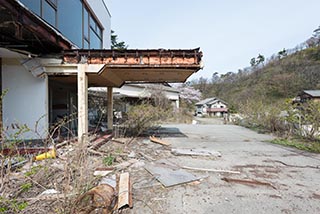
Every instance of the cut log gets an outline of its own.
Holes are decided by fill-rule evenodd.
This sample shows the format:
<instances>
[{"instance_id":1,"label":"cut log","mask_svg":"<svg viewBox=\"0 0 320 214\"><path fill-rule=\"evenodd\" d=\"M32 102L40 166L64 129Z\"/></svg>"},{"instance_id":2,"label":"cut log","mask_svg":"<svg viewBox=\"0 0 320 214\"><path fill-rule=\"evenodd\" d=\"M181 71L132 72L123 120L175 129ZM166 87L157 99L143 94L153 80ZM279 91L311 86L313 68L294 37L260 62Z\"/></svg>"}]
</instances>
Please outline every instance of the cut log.
<instances>
[{"instance_id":1,"label":"cut log","mask_svg":"<svg viewBox=\"0 0 320 214\"><path fill-rule=\"evenodd\" d=\"M161 140L153 136L150 136L149 138L151 142L152 142L162 145L166 146L170 146L171 144Z\"/></svg>"}]
</instances>

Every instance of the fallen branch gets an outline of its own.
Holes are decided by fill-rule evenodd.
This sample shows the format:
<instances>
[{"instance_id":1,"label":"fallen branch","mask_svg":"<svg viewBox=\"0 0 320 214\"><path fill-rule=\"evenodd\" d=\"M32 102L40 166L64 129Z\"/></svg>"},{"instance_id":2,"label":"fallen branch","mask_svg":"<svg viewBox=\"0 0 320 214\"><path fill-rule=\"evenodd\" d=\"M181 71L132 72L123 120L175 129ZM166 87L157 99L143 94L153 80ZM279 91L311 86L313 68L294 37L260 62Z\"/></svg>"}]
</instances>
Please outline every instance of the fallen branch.
<instances>
[{"instance_id":1,"label":"fallen branch","mask_svg":"<svg viewBox=\"0 0 320 214\"><path fill-rule=\"evenodd\" d=\"M154 161L157 160L141 152L139 152L140 155L149 161Z\"/></svg>"},{"instance_id":2,"label":"fallen branch","mask_svg":"<svg viewBox=\"0 0 320 214\"><path fill-rule=\"evenodd\" d=\"M56 144L55 147L57 149L58 149L71 144L72 142L68 140L64 141L61 143Z\"/></svg>"},{"instance_id":3,"label":"fallen branch","mask_svg":"<svg viewBox=\"0 0 320 214\"><path fill-rule=\"evenodd\" d=\"M220 179L223 180L229 183L229 182L233 182L243 184L256 185L260 185L272 187L274 189L276 189L276 187L269 183L265 182L263 182L255 180L247 180L239 179L227 178L225 177Z\"/></svg>"},{"instance_id":4,"label":"fallen branch","mask_svg":"<svg viewBox=\"0 0 320 214\"><path fill-rule=\"evenodd\" d=\"M236 174L240 174L240 172L238 171L221 170L217 169L213 169L199 168L195 168L186 166L182 166L183 169L195 170L200 171L214 172L221 173L225 173Z\"/></svg>"},{"instance_id":5,"label":"fallen branch","mask_svg":"<svg viewBox=\"0 0 320 214\"><path fill-rule=\"evenodd\" d=\"M162 145L166 146L170 146L171 144L161 140L153 136L150 136L149 138L151 142L152 142Z\"/></svg>"},{"instance_id":6,"label":"fallen branch","mask_svg":"<svg viewBox=\"0 0 320 214\"><path fill-rule=\"evenodd\" d=\"M112 139L111 142L113 142L121 144L125 144L126 143L115 139Z\"/></svg>"},{"instance_id":7,"label":"fallen branch","mask_svg":"<svg viewBox=\"0 0 320 214\"><path fill-rule=\"evenodd\" d=\"M279 163L285 166L299 168L307 168L320 169L320 166L315 166L307 165L303 166L295 165L288 164L278 160L266 160L263 162L272 162Z\"/></svg>"},{"instance_id":8,"label":"fallen branch","mask_svg":"<svg viewBox=\"0 0 320 214\"><path fill-rule=\"evenodd\" d=\"M103 156L107 154L100 152L94 150L90 148L89 147L88 152L94 155L96 155Z\"/></svg>"}]
</instances>

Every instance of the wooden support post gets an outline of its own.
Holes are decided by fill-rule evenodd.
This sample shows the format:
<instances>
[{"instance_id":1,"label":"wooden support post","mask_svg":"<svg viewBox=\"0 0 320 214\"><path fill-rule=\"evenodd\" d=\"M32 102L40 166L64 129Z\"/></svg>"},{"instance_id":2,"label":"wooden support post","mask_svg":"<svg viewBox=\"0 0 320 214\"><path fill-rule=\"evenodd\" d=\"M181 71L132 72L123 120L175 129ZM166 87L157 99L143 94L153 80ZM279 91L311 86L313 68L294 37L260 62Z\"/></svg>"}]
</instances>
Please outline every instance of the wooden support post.
<instances>
[{"instance_id":1,"label":"wooden support post","mask_svg":"<svg viewBox=\"0 0 320 214\"><path fill-rule=\"evenodd\" d=\"M113 129L113 89L112 87L108 87L107 90L107 111L108 125L108 129Z\"/></svg>"},{"instance_id":2,"label":"wooden support post","mask_svg":"<svg viewBox=\"0 0 320 214\"><path fill-rule=\"evenodd\" d=\"M86 72L88 69L88 64L79 64L78 67L77 83L78 85L78 141L82 146L82 143L86 142L88 130L88 78Z\"/></svg>"}]
</instances>

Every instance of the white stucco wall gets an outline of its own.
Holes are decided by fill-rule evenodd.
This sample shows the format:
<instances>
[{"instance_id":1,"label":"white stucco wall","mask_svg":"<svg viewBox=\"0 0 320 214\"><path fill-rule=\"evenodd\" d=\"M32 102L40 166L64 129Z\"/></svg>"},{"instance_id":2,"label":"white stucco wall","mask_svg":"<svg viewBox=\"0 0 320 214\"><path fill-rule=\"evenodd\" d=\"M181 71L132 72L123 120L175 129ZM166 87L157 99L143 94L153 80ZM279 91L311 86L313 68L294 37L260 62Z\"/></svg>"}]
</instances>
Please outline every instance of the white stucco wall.
<instances>
[{"instance_id":1,"label":"white stucco wall","mask_svg":"<svg viewBox=\"0 0 320 214\"><path fill-rule=\"evenodd\" d=\"M48 90L47 77L43 78L37 78L35 77L21 65L18 59L2 59L2 89L9 89L3 100L3 119L4 127L6 129L7 136L16 132L20 129L16 126L26 125L33 130L23 134L20 138L27 139L37 139L46 137L45 133L48 129ZM38 121L38 131L41 136L37 135L34 131L36 122Z\"/></svg>"},{"instance_id":2,"label":"white stucco wall","mask_svg":"<svg viewBox=\"0 0 320 214\"><path fill-rule=\"evenodd\" d=\"M226 108L227 106L223 103L219 101L215 103L210 107L213 108Z\"/></svg>"},{"instance_id":3,"label":"white stucco wall","mask_svg":"<svg viewBox=\"0 0 320 214\"><path fill-rule=\"evenodd\" d=\"M107 7L107 5L106 1L102 0L87 0L88 3L99 20L101 24L102 24L104 29L103 34L103 48L108 49L112 48L111 47L111 15Z\"/></svg>"}]
</instances>

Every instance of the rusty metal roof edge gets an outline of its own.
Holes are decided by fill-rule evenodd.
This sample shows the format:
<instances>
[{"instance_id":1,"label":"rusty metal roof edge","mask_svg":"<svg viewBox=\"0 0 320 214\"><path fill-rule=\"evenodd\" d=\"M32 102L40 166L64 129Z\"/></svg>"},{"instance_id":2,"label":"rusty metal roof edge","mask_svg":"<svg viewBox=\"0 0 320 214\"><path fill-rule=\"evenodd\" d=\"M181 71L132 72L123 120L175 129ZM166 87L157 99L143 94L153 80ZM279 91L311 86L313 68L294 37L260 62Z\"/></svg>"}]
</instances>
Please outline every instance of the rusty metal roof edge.
<instances>
[{"instance_id":1,"label":"rusty metal roof edge","mask_svg":"<svg viewBox=\"0 0 320 214\"><path fill-rule=\"evenodd\" d=\"M196 49L127 49L123 50L105 49L76 49L64 50L63 53L64 56L78 56L80 55L94 57L115 56L126 56L128 53L131 57L133 53L135 55L138 57L142 55L146 56L151 55L151 56L156 55L158 56L164 54L171 54L174 56L195 55L198 57L202 57L202 53L199 48L194 48Z\"/></svg>"}]
</instances>

